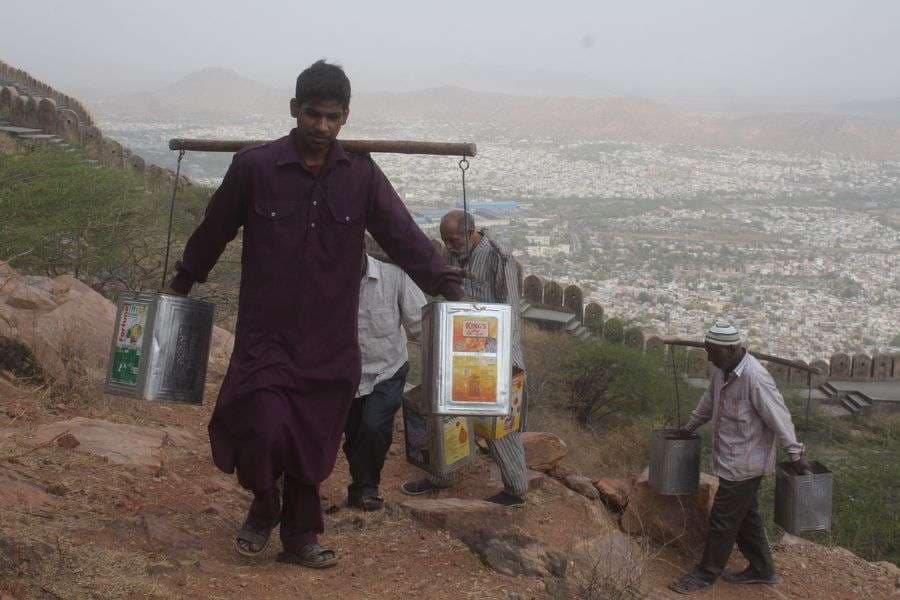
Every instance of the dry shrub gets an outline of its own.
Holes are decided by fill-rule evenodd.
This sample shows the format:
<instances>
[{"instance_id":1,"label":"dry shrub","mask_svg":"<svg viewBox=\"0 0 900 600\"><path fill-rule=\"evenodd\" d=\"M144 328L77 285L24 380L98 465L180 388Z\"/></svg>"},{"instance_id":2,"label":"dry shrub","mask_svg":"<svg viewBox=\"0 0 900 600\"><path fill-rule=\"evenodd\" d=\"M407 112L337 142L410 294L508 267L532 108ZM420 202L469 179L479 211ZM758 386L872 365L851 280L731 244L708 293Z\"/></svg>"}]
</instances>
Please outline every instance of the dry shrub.
<instances>
[{"instance_id":1,"label":"dry shrub","mask_svg":"<svg viewBox=\"0 0 900 600\"><path fill-rule=\"evenodd\" d=\"M649 543L645 540L636 541L623 534L616 534L605 538L600 539L598 543L585 545L574 562L568 576L570 597L580 600L635 600L647 597L640 585L651 557Z\"/></svg>"},{"instance_id":2,"label":"dry shrub","mask_svg":"<svg viewBox=\"0 0 900 600\"><path fill-rule=\"evenodd\" d=\"M49 399L54 402L69 405L84 404L102 395L102 382L92 375L87 365L85 355L83 343L79 341L71 329L67 329L64 333L57 350L59 359L63 368L61 374L49 377Z\"/></svg>"}]
</instances>

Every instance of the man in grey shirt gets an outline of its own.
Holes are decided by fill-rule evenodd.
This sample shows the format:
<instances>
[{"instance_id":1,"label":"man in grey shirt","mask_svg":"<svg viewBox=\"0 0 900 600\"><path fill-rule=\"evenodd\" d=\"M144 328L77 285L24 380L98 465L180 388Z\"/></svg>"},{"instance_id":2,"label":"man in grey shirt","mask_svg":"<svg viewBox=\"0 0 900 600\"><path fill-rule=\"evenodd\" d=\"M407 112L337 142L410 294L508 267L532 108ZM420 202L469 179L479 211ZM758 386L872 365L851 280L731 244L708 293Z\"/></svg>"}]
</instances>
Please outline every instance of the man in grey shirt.
<instances>
[{"instance_id":1,"label":"man in grey shirt","mask_svg":"<svg viewBox=\"0 0 900 600\"><path fill-rule=\"evenodd\" d=\"M460 210L454 210L446 214L441 221L440 233L449 253L448 264L464 268L465 274L463 283L465 299L469 301L508 304L511 309L512 325L511 360L514 369L521 371L525 370L521 336L520 300L517 269L514 259L483 231L476 230L473 216ZM499 439L487 441L490 451L499 468L505 489L486 500L508 507L524 506L528 485L527 467L521 433L514 431ZM401 489L406 495L417 495L449 488L455 481L456 475L441 478L430 474L427 478L404 483ZM527 396L523 399L522 416L523 430L527 412Z\"/></svg>"},{"instance_id":2,"label":"man in grey shirt","mask_svg":"<svg viewBox=\"0 0 900 600\"><path fill-rule=\"evenodd\" d=\"M378 260L364 252L362 259L362 280L360 288L358 323L362 370L360 384L346 423L343 449L350 467L352 481L348 487L347 505L367 511L380 510L384 502L379 493L380 477L387 453L392 442L394 418L402 402L402 395L409 367L406 337L418 338L421 332L421 310L426 302L424 294L399 267Z\"/></svg>"},{"instance_id":3,"label":"man in grey shirt","mask_svg":"<svg viewBox=\"0 0 900 600\"><path fill-rule=\"evenodd\" d=\"M757 493L763 476L774 471L776 439L789 456L795 473L809 473L810 465L803 457L804 445L798 442L790 413L770 374L744 347L738 329L726 322L718 321L706 332L705 345L709 360L715 367L709 387L700 400L688 424L678 432L680 437L689 437L700 425L713 420L713 472L719 479L719 486L709 518L709 530L702 560L692 571L670 584L670 589L683 594L691 593L710 587L722 573L735 543L750 564L740 573L724 573L725 580L741 584L773 584L777 582L771 553L757 505Z\"/></svg>"}]
</instances>

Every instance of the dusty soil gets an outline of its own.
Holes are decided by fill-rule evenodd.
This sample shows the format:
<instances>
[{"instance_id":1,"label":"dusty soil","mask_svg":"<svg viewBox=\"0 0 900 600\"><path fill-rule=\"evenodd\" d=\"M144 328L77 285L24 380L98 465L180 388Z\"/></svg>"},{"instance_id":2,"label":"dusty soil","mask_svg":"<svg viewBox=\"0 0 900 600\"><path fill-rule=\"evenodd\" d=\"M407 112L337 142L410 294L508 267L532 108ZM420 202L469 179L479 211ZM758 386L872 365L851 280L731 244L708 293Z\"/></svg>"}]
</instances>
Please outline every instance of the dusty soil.
<instances>
[{"instance_id":1,"label":"dusty soil","mask_svg":"<svg viewBox=\"0 0 900 600\"><path fill-rule=\"evenodd\" d=\"M322 487L323 505L328 508L323 543L339 551L340 565L324 572L275 563L280 546L276 535L266 553L258 559L242 559L232 550L232 537L248 506L250 495L210 463L206 427L216 386L210 385L204 408L149 404L97 394L93 402L69 406L0 378L0 598L29 598L427 598L441 599L546 598L554 587L537 578L502 575L481 562L453 532L426 528L401 508L400 482L422 474L404 461L401 435L396 436L384 474L383 491L388 503L385 511L367 514L341 507L348 478L346 464L341 457L333 475ZM776 588L740 588L723 582L697 597L748 600L758 598L887 598L896 593L897 576L842 549L803 544L776 549L776 560L783 582ZM581 540L616 529L616 516L547 477L532 493L525 509L505 509L502 522L486 523L538 539L547 546L565 551ZM38 446L34 434L41 424L82 416L166 430L162 466L152 469L113 464L98 456L52 444ZM694 559L688 552L644 545L647 556L640 582L648 598L678 597L664 589L667 582L690 567ZM442 497L483 498L500 489L499 478L483 458L453 492L441 492Z\"/></svg>"}]
</instances>

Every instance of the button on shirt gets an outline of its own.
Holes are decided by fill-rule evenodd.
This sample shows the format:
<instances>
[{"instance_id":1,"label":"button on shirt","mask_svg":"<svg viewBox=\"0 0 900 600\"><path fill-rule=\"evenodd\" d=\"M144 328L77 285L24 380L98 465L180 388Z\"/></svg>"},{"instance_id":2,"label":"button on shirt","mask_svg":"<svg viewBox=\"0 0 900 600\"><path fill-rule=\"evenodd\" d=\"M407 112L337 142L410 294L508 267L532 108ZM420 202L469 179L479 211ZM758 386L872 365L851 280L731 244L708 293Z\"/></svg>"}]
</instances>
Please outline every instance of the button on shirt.
<instances>
[{"instance_id":1,"label":"button on shirt","mask_svg":"<svg viewBox=\"0 0 900 600\"><path fill-rule=\"evenodd\" d=\"M362 364L362 374L356 398L372 393L375 385L392 377L408 360L406 337L419 338L421 331L421 311L426 302L424 294L400 268L367 256L367 268L360 287L358 319L359 336Z\"/></svg>"},{"instance_id":2,"label":"button on shirt","mask_svg":"<svg viewBox=\"0 0 900 600\"><path fill-rule=\"evenodd\" d=\"M776 452L774 443L776 439L794 461L803 453L803 446L797 440L791 416L772 377L756 358L747 352L735 369L726 377L720 369L714 369L709 387L700 400L686 428L692 431L709 420L713 420L713 472L717 476L730 481L741 481L774 472Z\"/></svg>"}]
</instances>

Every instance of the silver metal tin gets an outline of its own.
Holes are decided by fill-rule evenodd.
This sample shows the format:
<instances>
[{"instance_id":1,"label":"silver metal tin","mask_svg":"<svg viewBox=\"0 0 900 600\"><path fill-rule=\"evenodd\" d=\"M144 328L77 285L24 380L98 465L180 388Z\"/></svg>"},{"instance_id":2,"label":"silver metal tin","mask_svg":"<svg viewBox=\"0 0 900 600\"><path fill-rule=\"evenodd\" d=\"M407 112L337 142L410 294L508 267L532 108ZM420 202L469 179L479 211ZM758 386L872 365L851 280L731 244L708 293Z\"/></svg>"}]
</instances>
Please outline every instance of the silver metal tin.
<instances>
[{"instance_id":1,"label":"silver metal tin","mask_svg":"<svg viewBox=\"0 0 900 600\"><path fill-rule=\"evenodd\" d=\"M167 401L201 405L202 401L213 325L214 305L207 302L174 295L152 293L124 292L119 295L117 306L116 327L113 335L105 389L107 393L153 401Z\"/></svg>"},{"instance_id":2,"label":"silver metal tin","mask_svg":"<svg viewBox=\"0 0 900 600\"><path fill-rule=\"evenodd\" d=\"M795 534L811 531L831 530L832 520L832 505L833 473L818 461L811 461L812 475L796 475L788 462L779 463L776 468L775 510L774 521L788 533Z\"/></svg>"},{"instance_id":3,"label":"silver metal tin","mask_svg":"<svg viewBox=\"0 0 900 600\"><path fill-rule=\"evenodd\" d=\"M650 465L649 470L649 482L652 488L662 495L675 495L690 494L696 492L699 486L701 439L696 434L687 439L679 439L674 436L676 429L659 429L652 432Z\"/></svg>"},{"instance_id":4,"label":"silver metal tin","mask_svg":"<svg viewBox=\"0 0 900 600\"><path fill-rule=\"evenodd\" d=\"M406 456L408 462L435 476L442 477L452 473L474 462L476 455L474 440L474 431L469 419L464 416L433 415L428 412L420 385L405 394L403 398L403 412Z\"/></svg>"},{"instance_id":5,"label":"silver metal tin","mask_svg":"<svg viewBox=\"0 0 900 600\"><path fill-rule=\"evenodd\" d=\"M423 309L422 329L423 377L424 394L430 413L442 415L506 416L510 410L511 368L511 311L509 305L460 302L437 302L428 304Z\"/></svg>"}]
</instances>

